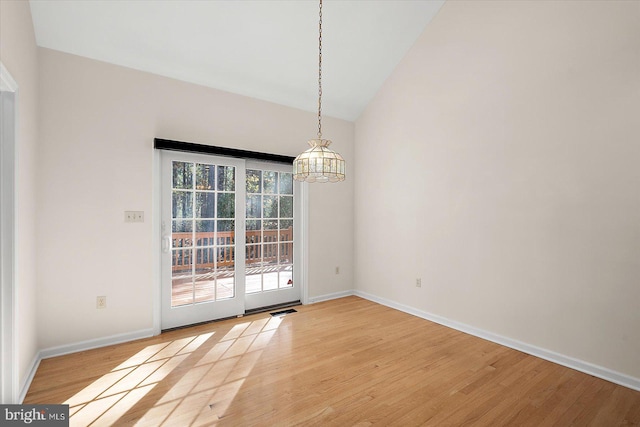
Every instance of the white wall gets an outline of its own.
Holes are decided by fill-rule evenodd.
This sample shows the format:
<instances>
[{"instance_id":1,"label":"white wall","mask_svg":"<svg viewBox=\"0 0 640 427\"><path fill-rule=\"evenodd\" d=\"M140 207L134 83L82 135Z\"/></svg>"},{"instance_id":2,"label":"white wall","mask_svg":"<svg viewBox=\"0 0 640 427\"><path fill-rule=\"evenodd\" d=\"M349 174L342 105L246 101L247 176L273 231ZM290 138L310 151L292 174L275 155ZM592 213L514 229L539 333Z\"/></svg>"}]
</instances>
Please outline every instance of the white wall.
<instances>
[{"instance_id":1,"label":"white wall","mask_svg":"<svg viewBox=\"0 0 640 427\"><path fill-rule=\"evenodd\" d=\"M0 59L19 86L17 98L18 113L16 152L17 159L16 170L16 269L15 276L17 291L16 321L17 325L17 367L20 385L24 384L37 352L36 311L36 257L37 253L35 228L37 180L38 97L38 58L29 5L27 1L0 1Z\"/></svg>"},{"instance_id":2,"label":"white wall","mask_svg":"<svg viewBox=\"0 0 640 427\"><path fill-rule=\"evenodd\" d=\"M39 345L44 348L152 328L152 287L157 287L152 274L153 141L155 137L295 156L307 147L306 140L314 136L316 115L183 82L46 49L40 49L41 119L38 234L39 252ZM353 183L351 179L339 184L315 185L310 187L310 235L309 296L315 296L352 289L353 235ZM325 117L324 129L348 163L353 161L354 123ZM143 224L123 223L124 210L144 210L146 220ZM97 295L107 295L107 310L96 310L95 301ZM333 274L336 264L343 267L340 275Z\"/></svg>"},{"instance_id":3,"label":"white wall","mask_svg":"<svg viewBox=\"0 0 640 427\"><path fill-rule=\"evenodd\" d=\"M373 295L640 379L640 2L550 2L447 2L356 123L356 289ZM415 278L422 277L422 288L415 287Z\"/></svg>"}]
</instances>

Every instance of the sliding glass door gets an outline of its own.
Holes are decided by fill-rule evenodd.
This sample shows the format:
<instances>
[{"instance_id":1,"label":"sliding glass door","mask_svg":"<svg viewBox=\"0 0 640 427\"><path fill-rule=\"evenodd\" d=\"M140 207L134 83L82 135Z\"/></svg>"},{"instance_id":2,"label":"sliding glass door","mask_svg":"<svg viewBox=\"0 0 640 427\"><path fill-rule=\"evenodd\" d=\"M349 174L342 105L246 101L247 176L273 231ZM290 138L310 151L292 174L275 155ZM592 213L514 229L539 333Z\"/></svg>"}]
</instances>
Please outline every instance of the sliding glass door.
<instances>
[{"instance_id":1,"label":"sliding glass door","mask_svg":"<svg viewBox=\"0 0 640 427\"><path fill-rule=\"evenodd\" d=\"M252 162L246 166L246 244L245 251L246 309L252 309L300 299L300 286L294 286L294 262L296 255L294 225L299 208L294 195L297 191L298 184L293 180L291 166L266 163Z\"/></svg>"},{"instance_id":2,"label":"sliding glass door","mask_svg":"<svg viewBox=\"0 0 640 427\"><path fill-rule=\"evenodd\" d=\"M161 325L164 329L243 314L245 310L293 301L300 300L300 282L296 279L295 268L297 245L294 236L295 217L298 209L295 197L297 186L292 179L291 166L268 163L248 163L241 159L204 155L164 152L162 158L162 283Z\"/></svg>"}]
</instances>

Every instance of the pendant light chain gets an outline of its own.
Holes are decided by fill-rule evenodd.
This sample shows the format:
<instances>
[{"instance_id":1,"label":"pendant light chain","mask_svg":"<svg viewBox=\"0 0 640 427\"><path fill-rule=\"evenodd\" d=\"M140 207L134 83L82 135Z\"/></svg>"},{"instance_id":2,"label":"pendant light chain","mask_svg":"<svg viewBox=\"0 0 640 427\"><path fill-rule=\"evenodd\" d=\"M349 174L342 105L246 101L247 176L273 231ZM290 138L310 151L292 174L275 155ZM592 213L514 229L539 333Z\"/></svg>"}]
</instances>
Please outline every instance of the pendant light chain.
<instances>
[{"instance_id":1,"label":"pendant light chain","mask_svg":"<svg viewBox=\"0 0 640 427\"><path fill-rule=\"evenodd\" d=\"M322 138L321 110L322 102L322 0L320 0L319 5L319 58L318 81L318 135L317 133L318 139Z\"/></svg>"},{"instance_id":2,"label":"pendant light chain","mask_svg":"<svg viewBox=\"0 0 640 427\"><path fill-rule=\"evenodd\" d=\"M293 178L297 181L304 181L310 183L316 182L320 183L329 182L337 182L345 180L345 162L343 157L329 148L332 141L326 139L322 139L322 0L319 0L318 49L318 118L317 139L313 139L307 140L310 148L305 151L296 157L293 163Z\"/></svg>"}]
</instances>

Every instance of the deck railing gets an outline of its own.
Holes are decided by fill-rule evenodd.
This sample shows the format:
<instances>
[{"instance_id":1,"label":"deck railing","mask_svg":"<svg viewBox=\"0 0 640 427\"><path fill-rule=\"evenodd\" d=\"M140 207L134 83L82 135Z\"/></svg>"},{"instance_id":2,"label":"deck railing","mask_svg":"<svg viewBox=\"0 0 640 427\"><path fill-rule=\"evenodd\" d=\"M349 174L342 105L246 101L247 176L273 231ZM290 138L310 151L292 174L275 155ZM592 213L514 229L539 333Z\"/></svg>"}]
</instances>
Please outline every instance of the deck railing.
<instances>
[{"instance_id":1,"label":"deck railing","mask_svg":"<svg viewBox=\"0 0 640 427\"><path fill-rule=\"evenodd\" d=\"M235 231L226 231L222 232L198 232L194 233L188 232L172 232L172 273L190 273L195 262L195 274L210 271L217 265L218 269L226 267L233 267L235 263L234 249ZM247 267L280 264L291 264L293 260L293 228L278 230L257 230L246 231L246 249L245 260Z\"/></svg>"}]
</instances>

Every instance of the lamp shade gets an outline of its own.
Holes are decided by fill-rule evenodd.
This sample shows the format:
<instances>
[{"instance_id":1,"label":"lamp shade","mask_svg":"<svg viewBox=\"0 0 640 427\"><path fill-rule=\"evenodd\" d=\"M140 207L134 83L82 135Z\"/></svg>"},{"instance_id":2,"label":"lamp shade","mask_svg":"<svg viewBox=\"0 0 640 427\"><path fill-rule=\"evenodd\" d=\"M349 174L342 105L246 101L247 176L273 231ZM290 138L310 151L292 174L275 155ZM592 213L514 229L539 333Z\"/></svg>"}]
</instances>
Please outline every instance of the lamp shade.
<instances>
[{"instance_id":1,"label":"lamp shade","mask_svg":"<svg viewBox=\"0 0 640 427\"><path fill-rule=\"evenodd\" d=\"M293 162L293 178L299 181L314 182L336 182L345 180L345 162L341 155L328 148L331 143L331 140L319 139L312 139L307 142L311 147L299 155Z\"/></svg>"}]
</instances>

